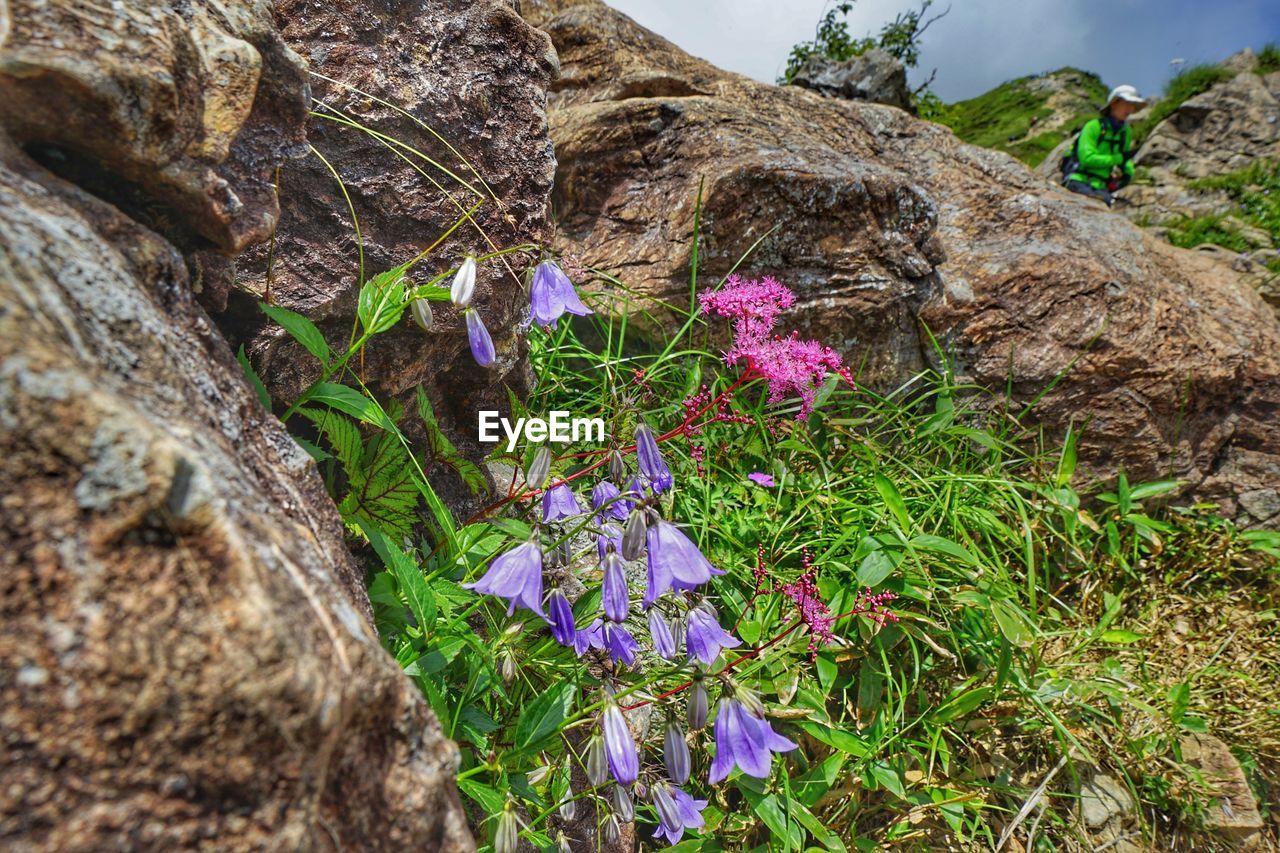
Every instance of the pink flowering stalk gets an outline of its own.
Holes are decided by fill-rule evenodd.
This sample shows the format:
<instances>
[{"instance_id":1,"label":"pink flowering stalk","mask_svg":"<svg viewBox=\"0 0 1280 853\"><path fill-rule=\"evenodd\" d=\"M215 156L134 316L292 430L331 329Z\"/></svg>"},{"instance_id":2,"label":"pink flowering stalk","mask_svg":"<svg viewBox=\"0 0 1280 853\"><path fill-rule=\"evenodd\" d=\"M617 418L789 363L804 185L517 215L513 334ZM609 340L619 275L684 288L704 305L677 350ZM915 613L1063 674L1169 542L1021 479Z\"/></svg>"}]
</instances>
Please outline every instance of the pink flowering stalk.
<instances>
[{"instance_id":1,"label":"pink flowering stalk","mask_svg":"<svg viewBox=\"0 0 1280 853\"><path fill-rule=\"evenodd\" d=\"M817 341L799 339L798 332L783 336L772 334L779 315L794 304L793 292L771 277L748 281L733 274L718 291L698 294L703 313L712 313L734 319L734 339L724 358L728 364L746 360L746 376L763 378L768 384L768 403L777 403L790 396L798 396L801 405L796 420L804 420L812 411L817 390L829 373L836 372L852 384L852 380L838 353Z\"/></svg>"}]
</instances>

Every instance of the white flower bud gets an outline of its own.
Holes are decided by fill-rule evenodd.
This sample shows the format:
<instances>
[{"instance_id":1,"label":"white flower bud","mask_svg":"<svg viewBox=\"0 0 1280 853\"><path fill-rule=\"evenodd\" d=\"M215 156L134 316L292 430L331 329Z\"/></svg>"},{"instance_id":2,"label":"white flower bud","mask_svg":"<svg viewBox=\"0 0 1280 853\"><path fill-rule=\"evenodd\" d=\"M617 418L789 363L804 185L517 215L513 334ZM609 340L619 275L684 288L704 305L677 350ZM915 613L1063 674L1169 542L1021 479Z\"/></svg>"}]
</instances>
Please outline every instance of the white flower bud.
<instances>
[{"instance_id":1,"label":"white flower bud","mask_svg":"<svg viewBox=\"0 0 1280 853\"><path fill-rule=\"evenodd\" d=\"M453 280L450 291L450 299L457 307L466 307L470 302L475 289L476 279L476 263L473 257L467 257L460 266Z\"/></svg>"},{"instance_id":2,"label":"white flower bud","mask_svg":"<svg viewBox=\"0 0 1280 853\"><path fill-rule=\"evenodd\" d=\"M410 310L413 320L421 329L425 331L430 329L434 322L434 316L429 300L425 299L414 299L410 305Z\"/></svg>"}]
</instances>

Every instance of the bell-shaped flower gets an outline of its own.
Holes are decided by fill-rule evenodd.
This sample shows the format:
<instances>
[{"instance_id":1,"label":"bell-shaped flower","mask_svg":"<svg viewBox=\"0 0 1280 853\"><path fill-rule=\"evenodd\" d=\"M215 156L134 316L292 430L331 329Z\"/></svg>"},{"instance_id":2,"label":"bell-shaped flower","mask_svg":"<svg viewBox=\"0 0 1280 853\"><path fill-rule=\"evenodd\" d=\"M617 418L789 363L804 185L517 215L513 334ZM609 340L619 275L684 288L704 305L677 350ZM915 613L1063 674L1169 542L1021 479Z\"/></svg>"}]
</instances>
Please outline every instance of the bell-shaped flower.
<instances>
[{"instance_id":1,"label":"bell-shaped flower","mask_svg":"<svg viewBox=\"0 0 1280 853\"><path fill-rule=\"evenodd\" d=\"M708 801L695 799L678 787L661 781L651 786L650 796L659 818L659 825L654 834L655 838L666 838L667 842L674 845L679 842L685 829L700 829L705 825L701 812L706 806Z\"/></svg>"},{"instance_id":2,"label":"bell-shaped flower","mask_svg":"<svg viewBox=\"0 0 1280 853\"><path fill-rule=\"evenodd\" d=\"M475 259L467 256L460 265L451 285L450 292L450 299L454 305L464 308L468 306L475 290L477 269Z\"/></svg>"},{"instance_id":3,"label":"bell-shaped flower","mask_svg":"<svg viewBox=\"0 0 1280 853\"><path fill-rule=\"evenodd\" d=\"M468 309L464 312L469 344L473 357L480 366L487 367L493 364L496 359L496 354L493 343L488 331L476 310Z\"/></svg>"},{"instance_id":4,"label":"bell-shaped flower","mask_svg":"<svg viewBox=\"0 0 1280 853\"><path fill-rule=\"evenodd\" d=\"M530 541L500 555L491 562L489 569L483 577L473 583L463 584L463 588L472 589L479 593L492 595L508 599L510 603L507 615L513 614L517 605L525 607L543 618L547 618L542 607L543 583L541 549L537 543Z\"/></svg>"},{"instance_id":5,"label":"bell-shaped flower","mask_svg":"<svg viewBox=\"0 0 1280 853\"><path fill-rule=\"evenodd\" d=\"M575 622L571 604L560 588L555 588L549 595L547 605L549 621L553 638L560 644L564 646L573 646L576 634Z\"/></svg>"},{"instance_id":6,"label":"bell-shaped flower","mask_svg":"<svg viewBox=\"0 0 1280 853\"><path fill-rule=\"evenodd\" d=\"M773 753L796 749L796 744L775 732L764 716L755 714L738 698L727 698L720 700L714 726L714 739L716 751L709 774L709 784L715 784L725 779L736 765L746 774L762 779L768 777Z\"/></svg>"},{"instance_id":7,"label":"bell-shaped flower","mask_svg":"<svg viewBox=\"0 0 1280 853\"><path fill-rule=\"evenodd\" d=\"M550 449L544 445L536 453L525 474L525 484L534 489L541 489L545 483L550 470L551 458Z\"/></svg>"},{"instance_id":8,"label":"bell-shaped flower","mask_svg":"<svg viewBox=\"0 0 1280 853\"><path fill-rule=\"evenodd\" d=\"M620 499L620 492L609 480L600 480L592 490L591 501L593 509L600 513L597 517L598 523L604 524L603 518L608 517L620 522L625 522L633 504L629 501Z\"/></svg>"},{"instance_id":9,"label":"bell-shaped flower","mask_svg":"<svg viewBox=\"0 0 1280 853\"><path fill-rule=\"evenodd\" d=\"M683 731L675 720L669 720L664 735L663 749L664 765L669 779L678 785L682 785L689 780L691 763L689 748Z\"/></svg>"},{"instance_id":10,"label":"bell-shaped flower","mask_svg":"<svg viewBox=\"0 0 1280 853\"><path fill-rule=\"evenodd\" d=\"M670 660L675 657L677 646L668 622L657 608L650 608L648 615L648 622L651 638L655 652L664 659Z\"/></svg>"},{"instance_id":11,"label":"bell-shaped flower","mask_svg":"<svg viewBox=\"0 0 1280 853\"><path fill-rule=\"evenodd\" d=\"M602 601L604 612L609 619L615 622L621 622L626 619L629 609L629 597L624 562L619 554L610 550L605 556L603 562L604 574L602 586Z\"/></svg>"},{"instance_id":12,"label":"bell-shaped flower","mask_svg":"<svg viewBox=\"0 0 1280 853\"><path fill-rule=\"evenodd\" d=\"M622 713L616 704L611 701L606 704L602 717L602 726L606 756L610 770L618 784L628 786L634 783L638 775L639 764L636 743Z\"/></svg>"},{"instance_id":13,"label":"bell-shaped flower","mask_svg":"<svg viewBox=\"0 0 1280 853\"><path fill-rule=\"evenodd\" d=\"M582 514L583 510L572 490L566 482L561 482L544 492L542 498L542 519L545 524L566 519Z\"/></svg>"},{"instance_id":14,"label":"bell-shaped flower","mask_svg":"<svg viewBox=\"0 0 1280 853\"><path fill-rule=\"evenodd\" d=\"M580 657L590 648L604 649L603 621L597 617L587 628L577 630L573 643L576 654Z\"/></svg>"},{"instance_id":15,"label":"bell-shaped flower","mask_svg":"<svg viewBox=\"0 0 1280 853\"><path fill-rule=\"evenodd\" d=\"M615 785L612 793L614 815L623 822L628 823L634 820L635 815L634 808L634 803L626 788L620 785Z\"/></svg>"},{"instance_id":16,"label":"bell-shaped flower","mask_svg":"<svg viewBox=\"0 0 1280 853\"><path fill-rule=\"evenodd\" d=\"M611 547L615 552L621 552L623 532L616 524L607 522L602 525L601 533L597 534L597 545L599 560L603 562Z\"/></svg>"},{"instance_id":17,"label":"bell-shaped flower","mask_svg":"<svg viewBox=\"0 0 1280 853\"><path fill-rule=\"evenodd\" d=\"M612 659L630 666L634 661L635 655L638 649L638 645L632 636L622 625L609 620L603 622L602 630L603 644Z\"/></svg>"},{"instance_id":18,"label":"bell-shaped flower","mask_svg":"<svg viewBox=\"0 0 1280 853\"><path fill-rule=\"evenodd\" d=\"M670 489L673 483L672 475L661 454L651 429L642 422L635 431L636 450L641 473L648 480L655 492L661 493Z\"/></svg>"},{"instance_id":19,"label":"bell-shaped flower","mask_svg":"<svg viewBox=\"0 0 1280 853\"><path fill-rule=\"evenodd\" d=\"M429 300L425 299L414 299L410 304L410 312L414 321L422 330L427 331L434 325L434 314Z\"/></svg>"},{"instance_id":20,"label":"bell-shaped flower","mask_svg":"<svg viewBox=\"0 0 1280 853\"><path fill-rule=\"evenodd\" d=\"M582 303L569 279L554 261L548 260L539 264L534 271L531 287L531 309L534 320L544 327L552 325L566 312L580 317L594 313Z\"/></svg>"},{"instance_id":21,"label":"bell-shaped flower","mask_svg":"<svg viewBox=\"0 0 1280 853\"><path fill-rule=\"evenodd\" d=\"M723 575L723 571L715 568L702 554L691 540L674 525L662 519L658 519L649 525L647 532L648 584L644 598L645 607L649 606L669 589L693 589L707 582L712 575Z\"/></svg>"},{"instance_id":22,"label":"bell-shaped flower","mask_svg":"<svg viewBox=\"0 0 1280 853\"><path fill-rule=\"evenodd\" d=\"M697 659L707 666L713 664L723 648L731 648L740 645L740 640L723 630L714 614L704 604L691 609L687 615L685 635L687 652L690 660Z\"/></svg>"},{"instance_id":23,"label":"bell-shaped flower","mask_svg":"<svg viewBox=\"0 0 1280 853\"><path fill-rule=\"evenodd\" d=\"M644 550L647 534L647 527L644 510L631 510L620 544L620 549L624 559L630 560L637 559Z\"/></svg>"}]
</instances>

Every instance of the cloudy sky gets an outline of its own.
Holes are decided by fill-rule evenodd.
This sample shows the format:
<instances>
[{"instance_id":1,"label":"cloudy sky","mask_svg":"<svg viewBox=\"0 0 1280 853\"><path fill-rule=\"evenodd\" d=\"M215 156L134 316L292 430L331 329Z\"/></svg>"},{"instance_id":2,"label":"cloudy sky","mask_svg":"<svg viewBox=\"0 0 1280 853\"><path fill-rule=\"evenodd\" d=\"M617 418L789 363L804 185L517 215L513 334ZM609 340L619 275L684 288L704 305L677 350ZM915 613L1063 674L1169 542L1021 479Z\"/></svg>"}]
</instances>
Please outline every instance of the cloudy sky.
<instances>
[{"instance_id":1,"label":"cloudy sky","mask_svg":"<svg viewBox=\"0 0 1280 853\"><path fill-rule=\"evenodd\" d=\"M1220 60L1247 45L1257 49L1269 41L1280 42L1280 0L951 0L952 12L927 31L916 81L937 67L936 91L946 101L973 97L1008 79L1072 64L1098 73L1109 86L1130 82L1145 93L1158 91L1170 74L1170 59L1181 58L1190 63ZM611 5L685 49L720 66L765 81L775 80L793 43L811 38L826 0L607 0ZM858 0L849 17L851 33L877 32L882 23L914 5L910 0ZM937 0L935 7L946 8L948 0Z\"/></svg>"}]
</instances>

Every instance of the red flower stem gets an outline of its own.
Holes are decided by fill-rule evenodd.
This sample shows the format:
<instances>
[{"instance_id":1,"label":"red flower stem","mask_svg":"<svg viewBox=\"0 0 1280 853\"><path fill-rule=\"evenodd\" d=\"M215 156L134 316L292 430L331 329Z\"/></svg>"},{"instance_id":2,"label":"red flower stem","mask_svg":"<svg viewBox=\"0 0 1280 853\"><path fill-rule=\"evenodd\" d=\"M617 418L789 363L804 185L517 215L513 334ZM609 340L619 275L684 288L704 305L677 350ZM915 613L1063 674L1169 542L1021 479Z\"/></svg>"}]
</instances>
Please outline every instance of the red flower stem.
<instances>
[{"instance_id":1,"label":"red flower stem","mask_svg":"<svg viewBox=\"0 0 1280 853\"><path fill-rule=\"evenodd\" d=\"M655 437L655 442L664 442L685 434L694 421L729 397L741 386L755 377L754 366L749 364L747 369L733 384L702 408L688 415L678 426L663 434ZM499 501L479 510L466 520L465 525L469 525L486 517L513 502L532 499L542 494L544 490L533 489L517 494L511 494ZM606 457L557 482L551 487L576 480L606 465L608 461ZM559 458L582 458L608 453L607 448L593 451L586 451ZM632 453L637 447L633 444L619 449L621 453Z\"/></svg>"},{"instance_id":2,"label":"red flower stem","mask_svg":"<svg viewBox=\"0 0 1280 853\"><path fill-rule=\"evenodd\" d=\"M803 619L798 619L782 632L763 644L745 653L722 668L712 677L717 677L732 670L743 662L756 658L762 653L782 640L804 624ZM622 706L622 710L629 711L673 696L691 687L696 682L689 680L682 684L657 696L632 705ZM865 608L859 607L832 618L832 624L850 616L861 615L867 612Z\"/></svg>"}]
</instances>

